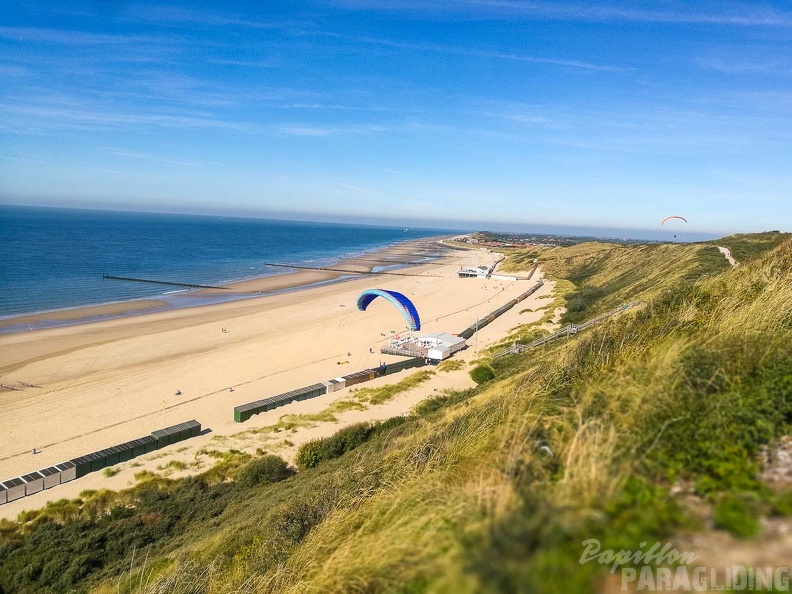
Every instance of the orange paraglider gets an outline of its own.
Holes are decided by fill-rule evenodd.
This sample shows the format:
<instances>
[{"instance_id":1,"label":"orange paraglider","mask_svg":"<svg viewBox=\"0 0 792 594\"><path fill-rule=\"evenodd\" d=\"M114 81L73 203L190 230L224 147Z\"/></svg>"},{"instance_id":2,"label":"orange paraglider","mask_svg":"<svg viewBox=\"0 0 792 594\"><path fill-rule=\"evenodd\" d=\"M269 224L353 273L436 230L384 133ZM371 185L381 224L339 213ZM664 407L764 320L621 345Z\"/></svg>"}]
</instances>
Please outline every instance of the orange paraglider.
<instances>
[{"instance_id":1,"label":"orange paraglider","mask_svg":"<svg viewBox=\"0 0 792 594\"><path fill-rule=\"evenodd\" d=\"M666 217L661 223L661 226L665 224L668 220L673 219L679 219L687 223L686 219L680 216L673 215L673 216Z\"/></svg>"}]
</instances>

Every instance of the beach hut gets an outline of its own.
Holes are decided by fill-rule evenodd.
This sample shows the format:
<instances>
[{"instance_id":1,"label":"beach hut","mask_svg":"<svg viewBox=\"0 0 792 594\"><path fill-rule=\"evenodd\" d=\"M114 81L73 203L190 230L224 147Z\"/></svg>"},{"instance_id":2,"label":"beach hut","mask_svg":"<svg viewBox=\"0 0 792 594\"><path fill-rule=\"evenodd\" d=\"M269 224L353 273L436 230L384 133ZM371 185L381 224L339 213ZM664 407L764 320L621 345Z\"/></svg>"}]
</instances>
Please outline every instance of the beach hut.
<instances>
[{"instance_id":1,"label":"beach hut","mask_svg":"<svg viewBox=\"0 0 792 594\"><path fill-rule=\"evenodd\" d=\"M85 457L89 459L89 472L93 472L101 470L107 466L107 459L105 450L100 450L100 451L89 454Z\"/></svg>"},{"instance_id":2,"label":"beach hut","mask_svg":"<svg viewBox=\"0 0 792 594\"><path fill-rule=\"evenodd\" d=\"M131 460L134 456L134 446L133 442L126 442L115 447L119 450L119 462L125 462Z\"/></svg>"},{"instance_id":3,"label":"beach hut","mask_svg":"<svg viewBox=\"0 0 792 594\"><path fill-rule=\"evenodd\" d=\"M175 434L178 441L183 441L191 437L191 428L187 421L176 426L176 430Z\"/></svg>"},{"instance_id":4,"label":"beach hut","mask_svg":"<svg viewBox=\"0 0 792 594\"><path fill-rule=\"evenodd\" d=\"M193 420L155 431L150 435L157 441L157 449L176 443L193 436L200 434L200 423L194 420Z\"/></svg>"},{"instance_id":5,"label":"beach hut","mask_svg":"<svg viewBox=\"0 0 792 594\"><path fill-rule=\"evenodd\" d=\"M236 406L234 409L234 422L244 422L248 420L253 414L257 414L257 408L258 402L254 402Z\"/></svg>"},{"instance_id":6,"label":"beach hut","mask_svg":"<svg viewBox=\"0 0 792 594\"><path fill-rule=\"evenodd\" d=\"M60 471L60 483L62 484L68 482L77 478L77 468L74 461L69 461L61 463L55 465L55 468Z\"/></svg>"},{"instance_id":7,"label":"beach hut","mask_svg":"<svg viewBox=\"0 0 792 594\"><path fill-rule=\"evenodd\" d=\"M7 492L5 487L1 484L0 485L0 505L7 503Z\"/></svg>"},{"instance_id":8,"label":"beach hut","mask_svg":"<svg viewBox=\"0 0 792 594\"><path fill-rule=\"evenodd\" d=\"M340 377L323 382L326 388L326 393L331 393L343 389L345 386L345 380Z\"/></svg>"},{"instance_id":9,"label":"beach hut","mask_svg":"<svg viewBox=\"0 0 792 594\"><path fill-rule=\"evenodd\" d=\"M43 482L43 488L48 489L58 485L61 483L61 472L54 466L39 470L38 473L44 477Z\"/></svg>"},{"instance_id":10,"label":"beach hut","mask_svg":"<svg viewBox=\"0 0 792 594\"><path fill-rule=\"evenodd\" d=\"M5 480L2 484L6 492L7 502L12 502L25 496L25 483L19 478Z\"/></svg>"},{"instance_id":11,"label":"beach hut","mask_svg":"<svg viewBox=\"0 0 792 594\"><path fill-rule=\"evenodd\" d=\"M107 448L101 452L105 457L105 466L107 467L112 466L120 462L120 455L121 451L118 446L112 446Z\"/></svg>"},{"instance_id":12,"label":"beach hut","mask_svg":"<svg viewBox=\"0 0 792 594\"><path fill-rule=\"evenodd\" d=\"M278 394L267 399L265 399L269 401L269 409L276 408L282 406L291 402L291 397L289 392Z\"/></svg>"},{"instance_id":13,"label":"beach hut","mask_svg":"<svg viewBox=\"0 0 792 594\"><path fill-rule=\"evenodd\" d=\"M31 495L44 489L44 476L37 472L33 472L20 477L25 484L25 495Z\"/></svg>"},{"instance_id":14,"label":"beach hut","mask_svg":"<svg viewBox=\"0 0 792 594\"><path fill-rule=\"evenodd\" d=\"M156 430L151 433L151 435L156 441L157 449L161 449L169 445L169 440L171 428L163 428L165 429Z\"/></svg>"},{"instance_id":15,"label":"beach hut","mask_svg":"<svg viewBox=\"0 0 792 594\"><path fill-rule=\"evenodd\" d=\"M133 440L128 443L132 452L132 458L138 457L156 449L156 441L151 435ZM147 446L151 446L148 449Z\"/></svg>"},{"instance_id":16,"label":"beach hut","mask_svg":"<svg viewBox=\"0 0 792 594\"><path fill-rule=\"evenodd\" d=\"M318 383L304 388L305 392L305 399L309 399L317 397L323 395L327 393L327 386L323 383Z\"/></svg>"},{"instance_id":17,"label":"beach hut","mask_svg":"<svg viewBox=\"0 0 792 594\"><path fill-rule=\"evenodd\" d=\"M185 423L189 430L189 437L195 437L201 435L201 423L193 419Z\"/></svg>"},{"instance_id":18,"label":"beach hut","mask_svg":"<svg viewBox=\"0 0 792 594\"><path fill-rule=\"evenodd\" d=\"M169 436L169 443L172 445L178 443L182 441L182 437L183 431L182 424L177 424L172 427Z\"/></svg>"},{"instance_id":19,"label":"beach hut","mask_svg":"<svg viewBox=\"0 0 792 594\"><path fill-rule=\"evenodd\" d=\"M370 370L364 370L366 371L356 372L342 377L344 378L347 387L361 383L372 379Z\"/></svg>"},{"instance_id":20,"label":"beach hut","mask_svg":"<svg viewBox=\"0 0 792 594\"><path fill-rule=\"evenodd\" d=\"M68 461L73 464L75 468L75 478L80 478L91 472L91 459L87 456L82 456Z\"/></svg>"},{"instance_id":21,"label":"beach hut","mask_svg":"<svg viewBox=\"0 0 792 594\"><path fill-rule=\"evenodd\" d=\"M282 406L290 404L296 400L296 391L290 391L279 395L278 400L278 406Z\"/></svg>"}]
</instances>

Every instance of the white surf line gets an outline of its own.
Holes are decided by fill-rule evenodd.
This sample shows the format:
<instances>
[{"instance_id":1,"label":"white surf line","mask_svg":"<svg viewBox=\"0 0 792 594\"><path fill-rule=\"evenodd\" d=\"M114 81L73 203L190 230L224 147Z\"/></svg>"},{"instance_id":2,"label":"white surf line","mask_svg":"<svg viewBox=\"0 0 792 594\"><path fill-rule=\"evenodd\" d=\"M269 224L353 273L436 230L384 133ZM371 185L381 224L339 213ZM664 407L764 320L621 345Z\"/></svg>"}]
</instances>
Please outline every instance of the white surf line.
<instances>
[{"instance_id":1,"label":"white surf line","mask_svg":"<svg viewBox=\"0 0 792 594\"><path fill-rule=\"evenodd\" d=\"M733 268L739 266L739 263L733 258L729 249L721 246L717 246L718 249L724 256Z\"/></svg>"}]
</instances>

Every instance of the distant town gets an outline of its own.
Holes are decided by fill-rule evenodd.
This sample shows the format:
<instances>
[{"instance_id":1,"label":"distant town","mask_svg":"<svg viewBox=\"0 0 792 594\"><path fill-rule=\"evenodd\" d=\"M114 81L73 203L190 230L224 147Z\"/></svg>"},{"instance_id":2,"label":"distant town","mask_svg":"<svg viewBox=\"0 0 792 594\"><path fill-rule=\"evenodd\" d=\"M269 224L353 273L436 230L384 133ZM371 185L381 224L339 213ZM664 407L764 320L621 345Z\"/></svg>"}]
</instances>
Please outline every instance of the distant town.
<instances>
[{"instance_id":1,"label":"distant town","mask_svg":"<svg viewBox=\"0 0 792 594\"><path fill-rule=\"evenodd\" d=\"M452 241L486 247L503 248L538 247L566 247L587 242L601 242L625 244L650 243L660 243L660 242L622 238L608 238L588 236L564 236L528 233L500 233L484 231L454 237Z\"/></svg>"}]
</instances>

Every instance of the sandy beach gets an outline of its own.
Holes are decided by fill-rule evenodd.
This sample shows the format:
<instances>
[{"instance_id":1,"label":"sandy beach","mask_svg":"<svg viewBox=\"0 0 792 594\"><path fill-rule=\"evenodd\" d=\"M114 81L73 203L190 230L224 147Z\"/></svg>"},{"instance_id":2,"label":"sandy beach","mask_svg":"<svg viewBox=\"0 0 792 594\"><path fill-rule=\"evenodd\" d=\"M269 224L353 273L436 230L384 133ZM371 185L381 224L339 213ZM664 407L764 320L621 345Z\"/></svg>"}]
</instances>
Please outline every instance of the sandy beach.
<instances>
[{"instance_id":1,"label":"sandy beach","mask_svg":"<svg viewBox=\"0 0 792 594\"><path fill-rule=\"evenodd\" d=\"M212 462L197 455L199 448L256 450L259 446L291 460L300 442L333 432L345 424L406 414L417 402L443 389L472 386L467 368L451 373L437 372L427 383L380 406L338 414L338 423L322 423L285 434L250 434L245 431L274 424L282 415L319 413L335 401L349 397L349 389L261 414L242 424L233 422L233 406L399 359L379 354L379 348L395 333L405 332L405 322L397 310L380 299L363 312L356 310L356 297L365 288L397 289L412 299L421 314L424 333L442 332L456 333L529 288L534 282L457 278L458 267L494 259L491 253L449 250L437 261L396 271L411 275L368 275L331 284L219 304L155 312L84 324L0 336L0 382L22 391L0 390L0 481L145 435L151 431L196 418L209 433L117 466L120 472L110 478L99 472L0 507L0 517L13 518L22 510L40 508L46 501L78 496L83 489L121 489L134 483L134 473L147 468L155 472L171 457L185 461L189 468L173 476L204 470ZM538 319L543 312L519 312L547 305L553 283L547 283L541 290L478 333L456 357L470 362L479 349L502 338L512 327ZM302 271L294 274L248 281L232 290L245 292L282 290L300 284L338 279L338 272ZM422 256L426 242L410 242L390 248L373 259L379 262ZM394 383L415 371L411 370L369 382L366 387ZM372 261L350 262L343 265L371 269Z\"/></svg>"}]
</instances>

